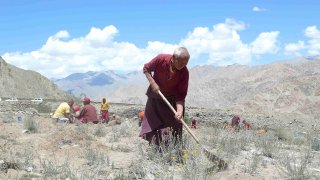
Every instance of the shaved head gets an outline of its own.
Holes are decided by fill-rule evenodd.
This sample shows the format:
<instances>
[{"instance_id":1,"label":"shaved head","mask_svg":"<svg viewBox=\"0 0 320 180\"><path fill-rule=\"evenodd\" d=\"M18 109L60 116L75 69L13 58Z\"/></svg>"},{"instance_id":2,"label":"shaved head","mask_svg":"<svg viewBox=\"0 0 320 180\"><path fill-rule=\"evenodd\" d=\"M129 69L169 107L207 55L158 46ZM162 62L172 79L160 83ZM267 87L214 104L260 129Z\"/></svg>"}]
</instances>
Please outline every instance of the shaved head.
<instances>
[{"instance_id":1,"label":"shaved head","mask_svg":"<svg viewBox=\"0 0 320 180\"><path fill-rule=\"evenodd\" d=\"M174 67L178 70L180 70L186 66L189 60L190 56L188 50L184 47L179 47L175 49L173 55L173 60L172 60Z\"/></svg>"},{"instance_id":2,"label":"shaved head","mask_svg":"<svg viewBox=\"0 0 320 180\"><path fill-rule=\"evenodd\" d=\"M189 60L190 56L189 52L188 51L185 47L179 47L175 49L173 54L177 59L184 58Z\"/></svg>"}]
</instances>

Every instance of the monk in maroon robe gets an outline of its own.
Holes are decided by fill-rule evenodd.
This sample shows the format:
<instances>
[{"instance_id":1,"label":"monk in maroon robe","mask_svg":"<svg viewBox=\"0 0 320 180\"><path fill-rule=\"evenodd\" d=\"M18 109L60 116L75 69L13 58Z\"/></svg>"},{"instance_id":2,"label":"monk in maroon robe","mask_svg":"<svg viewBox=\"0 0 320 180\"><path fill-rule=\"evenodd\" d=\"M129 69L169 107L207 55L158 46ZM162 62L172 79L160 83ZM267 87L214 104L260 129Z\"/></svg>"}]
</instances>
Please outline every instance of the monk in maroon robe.
<instances>
[{"instance_id":1,"label":"monk in maroon robe","mask_svg":"<svg viewBox=\"0 0 320 180\"><path fill-rule=\"evenodd\" d=\"M239 131L240 127L240 123L239 125L240 121L240 117L238 115L234 115L231 121L231 124L233 131Z\"/></svg>"},{"instance_id":2,"label":"monk in maroon robe","mask_svg":"<svg viewBox=\"0 0 320 180\"><path fill-rule=\"evenodd\" d=\"M189 72L186 66L190 57L188 50L184 47L180 47L175 50L173 54L160 54L154 58L148 63L144 65L143 71L149 81L150 85L146 93L148 97L145 110L145 115L142 123L140 135L143 138L154 144L159 145L161 141L166 141L168 136L168 132L172 133L173 138L181 140L182 132L182 125L181 121L183 120L185 99L187 94L189 77ZM158 93L159 89L175 109L177 113L175 115ZM153 71L153 76L150 75Z\"/></svg>"},{"instance_id":3,"label":"monk in maroon robe","mask_svg":"<svg viewBox=\"0 0 320 180\"><path fill-rule=\"evenodd\" d=\"M240 121L240 117L238 115L234 115L231 121L231 126L234 127L239 126Z\"/></svg>"},{"instance_id":4,"label":"monk in maroon robe","mask_svg":"<svg viewBox=\"0 0 320 180\"><path fill-rule=\"evenodd\" d=\"M97 117L96 108L92 105L90 103L90 99L86 97L83 100L83 104L84 106L80 113L79 117L78 117L82 123L86 123L91 122L97 124L99 122Z\"/></svg>"},{"instance_id":5,"label":"monk in maroon robe","mask_svg":"<svg viewBox=\"0 0 320 180\"><path fill-rule=\"evenodd\" d=\"M243 124L243 128L247 130L251 129L251 125L247 120L243 120L242 123Z\"/></svg>"}]
</instances>

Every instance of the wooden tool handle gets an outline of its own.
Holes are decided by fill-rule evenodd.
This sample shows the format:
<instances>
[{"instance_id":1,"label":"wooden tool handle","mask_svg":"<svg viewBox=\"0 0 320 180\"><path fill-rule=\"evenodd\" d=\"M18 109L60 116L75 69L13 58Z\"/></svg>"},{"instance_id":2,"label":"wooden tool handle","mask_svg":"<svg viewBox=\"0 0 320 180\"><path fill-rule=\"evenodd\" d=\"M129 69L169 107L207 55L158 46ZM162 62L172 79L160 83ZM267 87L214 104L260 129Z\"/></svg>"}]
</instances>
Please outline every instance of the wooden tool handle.
<instances>
[{"instance_id":1,"label":"wooden tool handle","mask_svg":"<svg viewBox=\"0 0 320 180\"><path fill-rule=\"evenodd\" d=\"M180 120L182 123L184 127L187 131L193 138L199 145L200 143L200 142L198 138L196 136L190 129L186 123L184 121L182 117ZM161 92L160 89L158 92L159 94L166 103L170 108L173 112L175 114L177 114L176 110L175 110L165 97Z\"/></svg>"}]
</instances>

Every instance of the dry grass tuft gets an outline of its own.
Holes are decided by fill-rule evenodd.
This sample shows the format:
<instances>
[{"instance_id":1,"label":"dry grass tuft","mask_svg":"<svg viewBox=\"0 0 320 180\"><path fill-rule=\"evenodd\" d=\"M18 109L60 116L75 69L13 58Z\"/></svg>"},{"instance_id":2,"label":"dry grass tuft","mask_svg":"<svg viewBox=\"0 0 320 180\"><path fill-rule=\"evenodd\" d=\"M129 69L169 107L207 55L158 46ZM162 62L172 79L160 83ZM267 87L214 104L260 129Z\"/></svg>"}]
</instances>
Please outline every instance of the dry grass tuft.
<instances>
[{"instance_id":1,"label":"dry grass tuft","mask_svg":"<svg viewBox=\"0 0 320 180\"><path fill-rule=\"evenodd\" d=\"M25 115L24 123L24 127L27 131L28 129L28 132L32 133L36 133L39 132L39 123L35 120L33 116L27 115L26 117Z\"/></svg>"}]
</instances>

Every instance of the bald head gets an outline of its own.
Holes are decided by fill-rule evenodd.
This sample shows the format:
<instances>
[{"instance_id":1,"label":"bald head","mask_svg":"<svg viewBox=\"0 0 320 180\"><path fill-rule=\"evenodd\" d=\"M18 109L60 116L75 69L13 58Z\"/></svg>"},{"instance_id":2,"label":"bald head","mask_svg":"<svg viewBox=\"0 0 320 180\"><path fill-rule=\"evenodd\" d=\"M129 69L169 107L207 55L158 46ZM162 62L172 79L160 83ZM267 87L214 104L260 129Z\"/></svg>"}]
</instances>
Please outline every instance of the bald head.
<instances>
[{"instance_id":1,"label":"bald head","mask_svg":"<svg viewBox=\"0 0 320 180\"><path fill-rule=\"evenodd\" d=\"M178 70L180 70L186 66L189 60L190 56L188 50L184 47L179 47L175 49L173 55L173 63L174 67Z\"/></svg>"},{"instance_id":2,"label":"bald head","mask_svg":"<svg viewBox=\"0 0 320 180\"><path fill-rule=\"evenodd\" d=\"M188 50L184 47L179 47L175 49L173 55L176 56L174 57L179 59L181 58L185 58L189 60L190 56Z\"/></svg>"}]
</instances>

